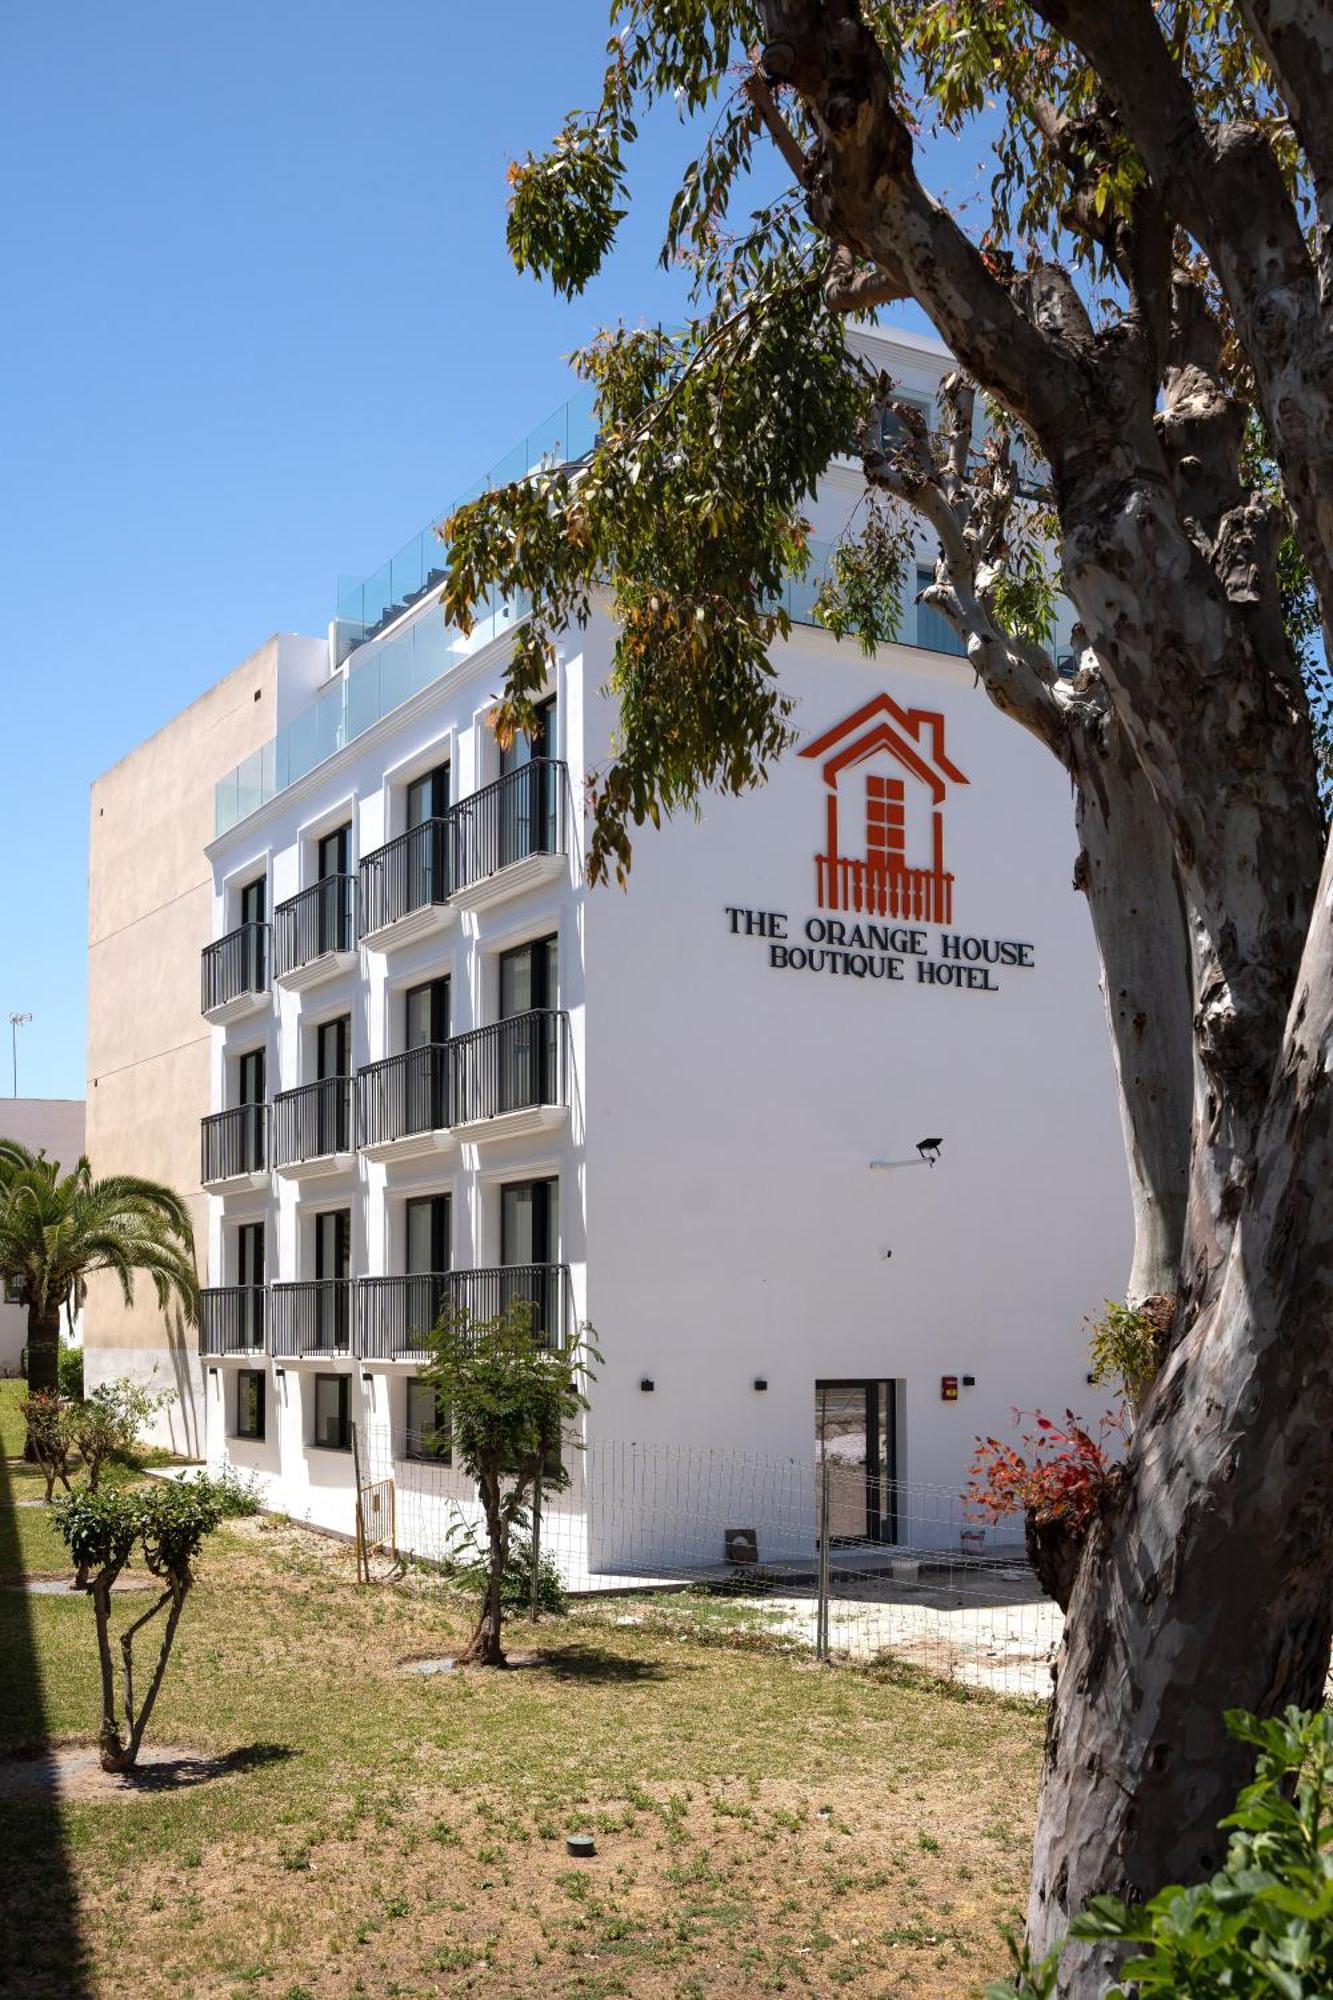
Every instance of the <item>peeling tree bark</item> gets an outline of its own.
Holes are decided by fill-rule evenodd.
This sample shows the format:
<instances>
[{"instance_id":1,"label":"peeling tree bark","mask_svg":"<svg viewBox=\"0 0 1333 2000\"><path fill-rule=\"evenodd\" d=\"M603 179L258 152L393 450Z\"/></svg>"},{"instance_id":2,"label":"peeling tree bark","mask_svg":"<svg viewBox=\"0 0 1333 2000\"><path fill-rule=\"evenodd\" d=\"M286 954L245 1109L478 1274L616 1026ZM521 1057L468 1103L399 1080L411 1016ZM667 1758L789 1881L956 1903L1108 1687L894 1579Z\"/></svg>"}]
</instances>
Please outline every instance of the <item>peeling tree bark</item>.
<instances>
[{"instance_id":1,"label":"peeling tree bark","mask_svg":"<svg viewBox=\"0 0 1333 2000\"><path fill-rule=\"evenodd\" d=\"M1219 1700L1199 1700L1200 1687L1219 1686L1218 1661L1225 1661L1225 1702L1264 1714L1321 1705L1333 1630L1333 1355L1328 1336L1333 1310L1333 1087L1333 866L1325 867L1284 1041L1259 1132L1254 1187L1234 1237L1219 1295L1176 1351L1150 1397L1135 1439L1121 1507L1095 1528L1077 1581L1051 1716L1029 1915L1029 1937L1038 1950L1055 1943L1088 1895L1109 1890L1140 1899L1168 1880L1196 1880L1219 1865L1226 1836L1215 1829L1248 1775L1246 1753L1226 1736ZM1097 1948L1069 1948L1062 1970L1062 1992L1100 1994L1112 1968Z\"/></svg>"}]
</instances>

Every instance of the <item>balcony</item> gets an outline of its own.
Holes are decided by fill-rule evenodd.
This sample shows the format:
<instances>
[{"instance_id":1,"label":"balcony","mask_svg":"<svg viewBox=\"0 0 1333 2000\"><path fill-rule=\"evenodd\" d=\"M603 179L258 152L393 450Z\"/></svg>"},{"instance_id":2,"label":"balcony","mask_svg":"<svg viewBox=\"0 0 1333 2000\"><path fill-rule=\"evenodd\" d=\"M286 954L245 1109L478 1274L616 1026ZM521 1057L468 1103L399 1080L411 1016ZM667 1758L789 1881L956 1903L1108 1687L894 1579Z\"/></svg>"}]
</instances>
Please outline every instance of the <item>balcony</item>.
<instances>
[{"instance_id":1,"label":"balcony","mask_svg":"<svg viewBox=\"0 0 1333 2000\"><path fill-rule=\"evenodd\" d=\"M450 1103L456 1137L477 1141L547 1132L564 1123L568 1115L569 1025L565 1011L533 1010L496 1024L453 1038L448 1045L450 1063Z\"/></svg>"},{"instance_id":2,"label":"balcony","mask_svg":"<svg viewBox=\"0 0 1333 2000\"><path fill-rule=\"evenodd\" d=\"M336 1076L281 1093L274 1097L273 1164L276 1171L288 1179L310 1178L347 1171L352 1165L352 1078Z\"/></svg>"},{"instance_id":3,"label":"balcony","mask_svg":"<svg viewBox=\"0 0 1333 2000\"><path fill-rule=\"evenodd\" d=\"M274 909L274 978L295 991L316 985L357 963L356 912L356 877L342 874L326 877Z\"/></svg>"},{"instance_id":4,"label":"balcony","mask_svg":"<svg viewBox=\"0 0 1333 2000\"><path fill-rule=\"evenodd\" d=\"M276 1283L270 1289L270 1351L276 1358L293 1359L324 1356L350 1356L352 1352L353 1288L350 1279Z\"/></svg>"},{"instance_id":5,"label":"balcony","mask_svg":"<svg viewBox=\"0 0 1333 2000\"><path fill-rule=\"evenodd\" d=\"M391 1361L423 1361L430 1356L425 1337L450 1303L452 1279L460 1274L436 1273L399 1277L363 1278L358 1285L358 1352L364 1358Z\"/></svg>"},{"instance_id":6,"label":"balcony","mask_svg":"<svg viewBox=\"0 0 1333 2000\"><path fill-rule=\"evenodd\" d=\"M361 938L373 950L387 950L444 928L456 915L448 901L450 890L449 850L451 826L448 818L429 819L364 858L359 871Z\"/></svg>"},{"instance_id":7,"label":"balcony","mask_svg":"<svg viewBox=\"0 0 1333 2000\"><path fill-rule=\"evenodd\" d=\"M243 1019L269 1005L270 934L268 923L246 923L204 948L201 957L201 1013L215 1025L224 1025Z\"/></svg>"},{"instance_id":8,"label":"balcony","mask_svg":"<svg viewBox=\"0 0 1333 2000\"><path fill-rule=\"evenodd\" d=\"M262 1355L265 1351L265 1289L260 1285L205 1288L200 1292L200 1351L203 1356Z\"/></svg>"},{"instance_id":9,"label":"balcony","mask_svg":"<svg viewBox=\"0 0 1333 2000\"><path fill-rule=\"evenodd\" d=\"M454 1313L479 1323L495 1319L513 1303L524 1303L532 1309L532 1322L550 1345L564 1346L572 1329L572 1307L568 1266L546 1264L459 1270L415 1276L363 1279L359 1282L357 1351L363 1360L422 1362L430 1355L424 1337L443 1314Z\"/></svg>"},{"instance_id":10,"label":"balcony","mask_svg":"<svg viewBox=\"0 0 1333 2000\"><path fill-rule=\"evenodd\" d=\"M450 854L453 902L466 909L481 909L563 876L567 872L571 816L567 767L557 760L537 757L450 808Z\"/></svg>"},{"instance_id":11,"label":"balcony","mask_svg":"<svg viewBox=\"0 0 1333 2000\"><path fill-rule=\"evenodd\" d=\"M269 1107L265 1104L248 1104L205 1117L201 1125L201 1186L217 1193L265 1185L268 1178L269 1152Z\"/></svg>"},{"instance_id":12,"label":"balcony","mask_svg":"<svg viewBox=\"0 0 1333 2000\"><path fill-rule=\"evenodd\" d=\"M451 1129L450 1043L432 1043L358 1070L356 1081L358 1143L363 1153L378 1161L404 1160L429 1156L455 1143Z\"/></svg>"}]
</instances>

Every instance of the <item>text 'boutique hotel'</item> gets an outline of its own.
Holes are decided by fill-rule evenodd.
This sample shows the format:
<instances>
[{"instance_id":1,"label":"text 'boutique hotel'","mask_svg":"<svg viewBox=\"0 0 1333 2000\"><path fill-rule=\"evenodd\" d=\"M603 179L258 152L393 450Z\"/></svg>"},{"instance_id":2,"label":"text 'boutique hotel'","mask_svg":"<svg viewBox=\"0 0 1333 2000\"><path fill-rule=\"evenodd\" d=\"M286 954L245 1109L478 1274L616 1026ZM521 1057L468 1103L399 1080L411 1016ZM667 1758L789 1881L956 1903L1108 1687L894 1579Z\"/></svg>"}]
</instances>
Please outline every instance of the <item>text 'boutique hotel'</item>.
<instances>
[{"instance_id":1,"label":"text 'boutique hotel'","mask_svg":"<svg viewBox=\"0 0 1333 2000\"><path fill-rule=\"evenodd\" d=\"M1043 750L989 705L939 617L909 606L903 640L868 658L813 623L813 583L793 586L793 635L774 654L800 736L765 788L638 836L629 891L583 884L585 774L606 761L617 716L604 688L614 632L601 617L563 645L532 736L502 751L488 723L522 608L501 607L466 640L442 622L438 541L429 533L342 601L327 640L276 638L94 788L89 1134L95 1167L156 1171L198 1190L204 1306L198 1344L142 1306L127 1320L107 1293L89 1316L90 1375L138 1374L176 1387L175 1441L259 1477L270 1505L345 1531L354 1521L353 1431L364 1476L471 1497L420 1377L424 1333L447 1302L485 1317L522 1298L552 1341L590 1321L602 1354L567 1508L590 1570L721 1560L729 1526L756 1526L762 1559L800 1553L812 1537L817 1429L861 1470L842 1533L910 1540L891 1495L917 1485L961 1491L977 1434L1009 1430L1013 1410L1090 1411L1083 1321L1124 1286L1130 1217L1088 914L1071 885L1076 848L1067 782ZM875 340L903 389L929 404L946 358L933 342ZM817 540L834 541L862 489L852 463L829 470L814 516ZM600 1469L624 1453L715 1468L705 1479L600 1483ZM523 448L522 464L580 449L577 406ZM128 924L145 952L131 986L120 940Z\"/></svg>"}]
</instances>

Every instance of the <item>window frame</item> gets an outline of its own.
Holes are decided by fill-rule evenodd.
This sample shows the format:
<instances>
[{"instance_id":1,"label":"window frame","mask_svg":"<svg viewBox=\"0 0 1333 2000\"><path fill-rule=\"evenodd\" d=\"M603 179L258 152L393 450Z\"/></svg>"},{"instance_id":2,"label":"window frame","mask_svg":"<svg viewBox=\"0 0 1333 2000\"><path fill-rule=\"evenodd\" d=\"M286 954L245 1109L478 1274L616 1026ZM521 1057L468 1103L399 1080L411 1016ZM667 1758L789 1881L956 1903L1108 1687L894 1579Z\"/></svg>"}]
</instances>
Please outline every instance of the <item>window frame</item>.
<instances>
[{"instance_id":1,"label":"window frame","mask_svg":"<svg viewBox=\"0 0 1333 2000\"><path fill-rule=\"evenodd\" d=\"M351 1453L351 1383L349 1374L341 1372L322 1372L312 1374L312 1431L311 1448L316 1449ZM321 1384L333 1383L337 1386L338 1422L341 1435L338 1442L330 1443L320 1435L320 1398Z\"/></svg>"},{"instance_id":2,"label":"window frame","mask_svg":"<svg viewBox=\"0 0 1333 2000\"><path fill-rule=\"evenodd\" d=\"M248 1442L264 1442L266 1437L267 1374L265 1370L243 1368L236 1371L233 1437ZM241 1415L243 1386L248 1381L256 1388L257 1420L256 1428L251 1429L243 1428Z\"/></svg>"}]
</instances>

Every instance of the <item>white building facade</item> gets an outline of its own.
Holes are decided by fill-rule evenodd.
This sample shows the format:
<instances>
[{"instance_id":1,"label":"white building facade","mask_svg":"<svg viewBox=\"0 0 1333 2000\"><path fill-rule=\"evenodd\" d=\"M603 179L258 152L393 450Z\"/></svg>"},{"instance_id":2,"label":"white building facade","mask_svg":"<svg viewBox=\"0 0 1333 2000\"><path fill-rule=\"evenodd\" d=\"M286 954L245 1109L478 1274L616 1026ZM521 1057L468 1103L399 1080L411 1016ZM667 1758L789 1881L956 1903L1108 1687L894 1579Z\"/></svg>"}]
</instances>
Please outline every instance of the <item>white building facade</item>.
<instances>
[{"instance_id":1,"label":"white building facade","mask_svg":"<svg viewBox=\"0 0 1333 2000\"><path fill-rule=\"evenodd\" d=\"M210 1217L202 1338L209 1457L258 1475L270 1505L346 1532L354 1521L353 1436L406 1496L427 1474L467 1505L471 1489L428 1445L434 1406L420 1382L423 1331L447 1302L485 1317L520 1296L554 1339L587 1322L602 1353L567 1508L592 1571L720 1559L738 1520L758 1532L761 1557L799 1554L812 1536L816 1426L847 1439L869 1469L845 1532L891 1542L913 1539L893 1495L913 1488L961 1492L977 1435L1011 1431L1013 1410L1090 1411L1084 1321L1123 1288L1131 1226L1105 1023L1086 908L1071 886L1075 849L1068 785L1046 753L989 705L937 619L909 611L906 642L866 658L798 614L775 660L801 740L763 789L638 835L629 890L584 885L584 778L608 759L616 714L604 690L614 634L604 617L568 638L551 678L539 736L502 755L489 724L515 626L502 610L468 642L444 631L426 557L418 584L331 634L329 685L276 743L219 787L214 943L204 954L204 1010L213 1027L213 1103L201 1139ZM627 1450L641 1465L689 1452L732 1467L716 1505L607 1474ZM892 343L886 365L926 401L944 362L931 343ZM815 534L832 540L860 490L853 467L829 473Z\"/></svg>"}]
</instances>

